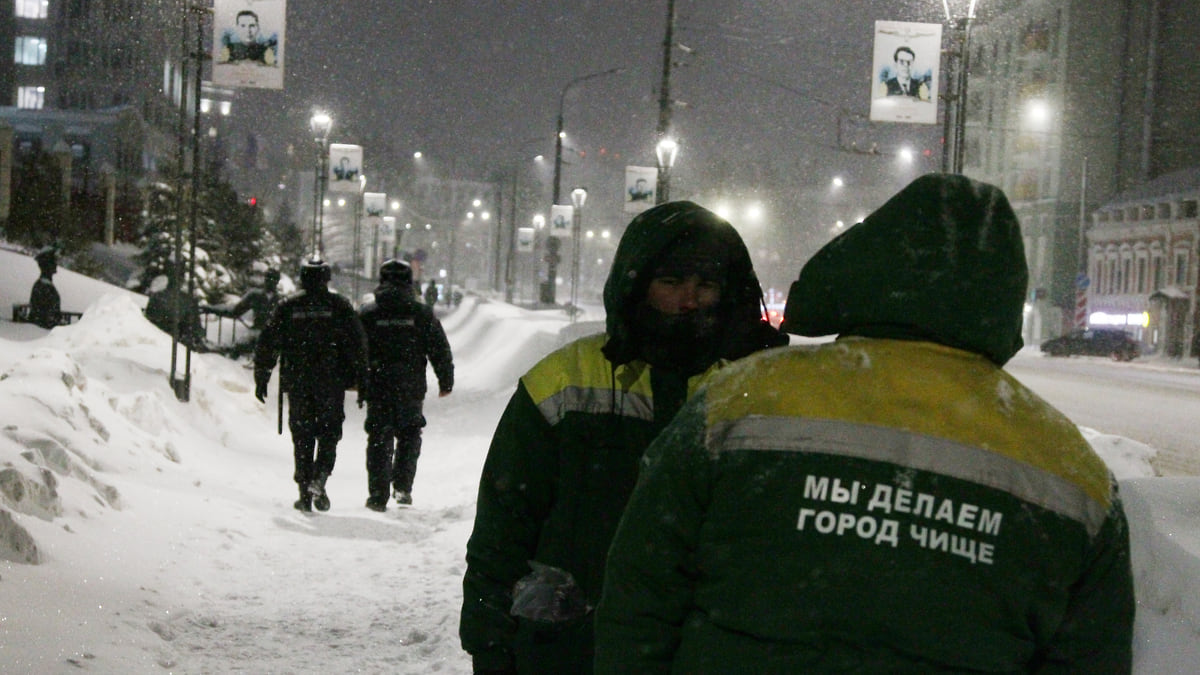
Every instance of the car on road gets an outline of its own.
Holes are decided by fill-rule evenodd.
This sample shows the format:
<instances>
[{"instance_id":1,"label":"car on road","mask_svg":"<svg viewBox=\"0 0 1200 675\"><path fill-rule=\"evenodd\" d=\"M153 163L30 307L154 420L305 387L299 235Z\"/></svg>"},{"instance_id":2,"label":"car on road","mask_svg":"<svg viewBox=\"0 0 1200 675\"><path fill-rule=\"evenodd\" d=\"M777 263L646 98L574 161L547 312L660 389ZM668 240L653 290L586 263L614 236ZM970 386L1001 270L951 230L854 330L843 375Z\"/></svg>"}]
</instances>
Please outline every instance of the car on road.
<instances>
[{"instance_id":1,"label":"car on road","mask_svg":"<svg viewBox=\"0 0 1200 675\"><path fill-rule=\"evenodd\" d=\"M1122 329L1092 328L1073 331L1067 334L1046 341L1041 344L1041 351L1049 356L1064 356L1077 355L1106 356L1119 361L1130 361L1141 354L1140 344L1129 334Z\"/></svg>"}]
</instances>

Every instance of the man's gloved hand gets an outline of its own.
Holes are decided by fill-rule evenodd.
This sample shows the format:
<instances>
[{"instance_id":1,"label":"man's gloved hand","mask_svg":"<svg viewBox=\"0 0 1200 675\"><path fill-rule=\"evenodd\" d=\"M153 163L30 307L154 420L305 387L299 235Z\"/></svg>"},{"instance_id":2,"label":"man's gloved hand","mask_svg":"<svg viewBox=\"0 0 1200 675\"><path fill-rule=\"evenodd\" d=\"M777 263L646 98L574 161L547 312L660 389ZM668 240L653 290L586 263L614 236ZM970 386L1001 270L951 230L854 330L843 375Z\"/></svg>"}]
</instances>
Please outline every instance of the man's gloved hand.
<instances>
[{"instance_id":1,"label":"man's gloved hand","mask_svg":"<svg viewBox=\"0 0 1200 675\"><path fill-rule=\"evenodd\" d=\"M256 383L255 396L258 401L265 403L268 392L268 381L261 381Z\"/></svg>"}]
</instances>

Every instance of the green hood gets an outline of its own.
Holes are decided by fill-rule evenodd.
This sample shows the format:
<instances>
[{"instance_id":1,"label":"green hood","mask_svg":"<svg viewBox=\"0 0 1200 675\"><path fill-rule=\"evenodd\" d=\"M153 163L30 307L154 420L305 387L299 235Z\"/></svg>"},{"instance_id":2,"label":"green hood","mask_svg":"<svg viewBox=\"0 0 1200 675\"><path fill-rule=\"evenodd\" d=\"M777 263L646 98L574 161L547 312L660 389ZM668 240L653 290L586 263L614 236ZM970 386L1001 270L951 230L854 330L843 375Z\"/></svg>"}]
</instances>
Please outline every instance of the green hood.
<instances>
[{"instance_id":1,"label":"green hood","mask_svg":"<svg viewBox=\"0 0 1200 675\"><path fill-rule=\"evenodd\" d=\"M730 223L697 204L687 201L677 201L658 205L641 213L631 221L620 240L603 292L608 339L604 348L605 356L615 364L626 363L640 356L630 321L634 309L644 296L655 263L668 248L688 237L704 237L717 241L725 254L724 266L726 270L719 309L725 332L721 357L735 359L767 346L786 344L786 337L762 326L762 292L744 242Z\"/></svg>"},{"instance_id":2,"label":"green hood","mask_svg":"<svg viewBox=\"0 0 1200 675\"><path fill-rule=\"evenodd\" d=\"M864 220L824 246L803 268L789 292L782 329L786 332L813 337L835 334L926 340L978 353L1001 365L1022 347L1021 329L1028 274L1019 223L1001 189L957 175L929 174L914 181Z\"/></svg>"}]
</instances>

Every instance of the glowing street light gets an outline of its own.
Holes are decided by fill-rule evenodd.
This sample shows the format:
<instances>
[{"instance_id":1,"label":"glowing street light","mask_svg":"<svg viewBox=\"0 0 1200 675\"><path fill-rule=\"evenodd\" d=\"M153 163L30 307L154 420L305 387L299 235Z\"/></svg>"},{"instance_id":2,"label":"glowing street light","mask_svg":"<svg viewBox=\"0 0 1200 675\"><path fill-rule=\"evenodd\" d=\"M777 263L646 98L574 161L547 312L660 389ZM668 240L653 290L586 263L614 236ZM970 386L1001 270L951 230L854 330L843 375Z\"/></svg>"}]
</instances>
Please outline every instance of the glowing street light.
<instances>
[{"instance_id":1,"label":"glowing street light","mask_svg":"<svg viewBox=\"0 0 1200 675\"><path fill-rule=\"evenodd\" d=\"M329 145L329 137L333 121L329 114L322 112L317 112L310 120L310 127L318 147L318 152L316 172L316 191L312 247L313 254L319 255L323 248L323 216L325 201L324 195L326 190L328 177Z\"/></svg>"},{"instance_id":2,"label":"glowing street light","mask_svg":"<svg viewBox=\"0 0 1200 675\"><path fill-rule=\"evenodd\" d=\"M573 250L573 258L571 288L571 297L570 320L574 322L578 309L578 288L580 268L582 216L583 207L587 197L587 190L578 186L570 192L573 206L572 240Z\"/></svg>"},{"instance_id":3,"label":"glowing street light","mask_svg":"<svg viewBox=\"0 0 1200 675\"><path fill-rule=\"evenodd\" d=\"M670 172L675 162L678 150L677 142L669 138L663 138L656 146L656 154L659 170L656 194L656 204L660 204L669 200Z\"/></svg>"}]
</instances>

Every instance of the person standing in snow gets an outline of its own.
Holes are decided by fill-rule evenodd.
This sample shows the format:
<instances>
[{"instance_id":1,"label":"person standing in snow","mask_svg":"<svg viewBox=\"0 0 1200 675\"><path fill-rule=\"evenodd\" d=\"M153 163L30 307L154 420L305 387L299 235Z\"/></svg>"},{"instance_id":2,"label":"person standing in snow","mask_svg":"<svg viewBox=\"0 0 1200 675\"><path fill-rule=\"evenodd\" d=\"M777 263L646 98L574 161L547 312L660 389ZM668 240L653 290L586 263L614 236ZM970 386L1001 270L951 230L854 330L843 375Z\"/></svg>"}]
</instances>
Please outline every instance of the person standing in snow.
<instances>
[{"instance_id":1,"label":"person standing in snow","mask_svg":"<svg viewBox=\"0 0 1200 675\"><path fill-rule=\"evenodd\" d=\"M431 308L435 306L438 300L439 293L435 279L430 279L429 283L424 291L424 299L426 304Z\"/></svg>"},{"instance_id":2,"label":"person standing in snow","mask_svg":"<svg viewBox=\"0 0 1200 675\"><path fill-rule=\"evenodd\" d=\"M598 602L606 551L637 475L643 451L711 370L761 349L786 344L786 338L763 320L763 295L743 240L729 223L695 203L680 201L655 206L634 218L619 243L603 293L607 331L577 340L544 358L521 377L494 434L480 480L475 523L467 548L460 637L477 673L589 673L593 659L592 607Z\"/></svg>"},{"instance_id":3,"label":"person standing in snow","mask_svg":"<svg viewBox=\"0 0 1200 675\"><path fill-rule=\"evenodd\" d=\"M345 390L362 387L365 381L366 345L363 329L351 302L327 289L331 274L330 265L315 257L304 262L299 275L302 290L279 303L259 338L254 357L255 397L265 403L269 379L276 362L280 361L280 395L286 392L289 398L289 428L293 440L295 468L294 479L299 489L299 498L293 506L303 512L328 510L331 502L324 488L336 462L336 447L342 436Z\"/></svg>"},{"instance_id":4,"label":"person standing in snow","mask_svg":"<svg viewBox=\"0 0 1200 675\"><path fill-rule=\"evenodd\" d=\"M359 404L367 403L367 415L365 424L368 440L366 455L369 495L365 506L375 511L385 512L391 486L397 504L409 506L426 421L423 415L423 402L427 389L426 374L427 364L431 363L438 381L439 397L448 396L452 392L454 371L451 350L443 328L430 307L421 303L416 296L411 266L406 262L390 258L379 267L379 284L374 293L374 301L360 308L359 315L367 338L368 356L368 374L365 388L359 390Z\"/></svg>"},{"instance_id":5,"label":"person standing in snow","mask_svg":"<svg viewBox=\"0 0 1200 675\"><path fill-rule=\"evenodd\" d=\"M220 351L234 358L254 351L258 337L281 299L277 288L281 278L280 270L270 268L264 273L262 285L247 291L232 307L201 305L200 312L237 319L249 312L253 313L250 328L241 340Z\"/></svg>"},{"instance_id":6,"label":"person standing in snow","mask_svg":"<svg viewBox=\"0 0 1200 675\"><path fill-rule=\"evenodd\" d=\"M144 312L146 319L169 335L174 335L176 328L176 316L178 315L178 341L194 351L203 352L209 351L205 330L200 318L199 302L184 288L182 282L175 281L176 271L166 274L166 286L150 293ZM161 282L162 276L155 281L156 288Z\"/></svg>"},{"instance_id":7,"label":"person standing in snow","mask_svg":"<svg viewBox=\"0 0 1200 675\"><path fill-rule=\"evenodd\" d=\"M29 322L44 328L49 329L60 325L62 316L60 295L53 283L53 278L57 270L57 252L55 248L47 245L36 254L35 259L39 267L40 275L32 287L29 303Z\"/></svg>"},{"instance_id":8,"label":"person standing in snow","mask_svg":"<svg viewBox=\"0 0 1200 675\"><path fill-rule=\"evenodd\" d=\"M1113 476L1072 422L1001 369L1019 349L1028 275L1019 224L1002 190L958 175L932 174L919 178L809 259L789 292L782 330L804 336L838 335L835 342L754 355L713 376L647 451L641 474L612 544L596 624L596 673L843 672L1027 672L1130 673L1134 607L1128 528Z\"/></svg>"}]
</instances>

